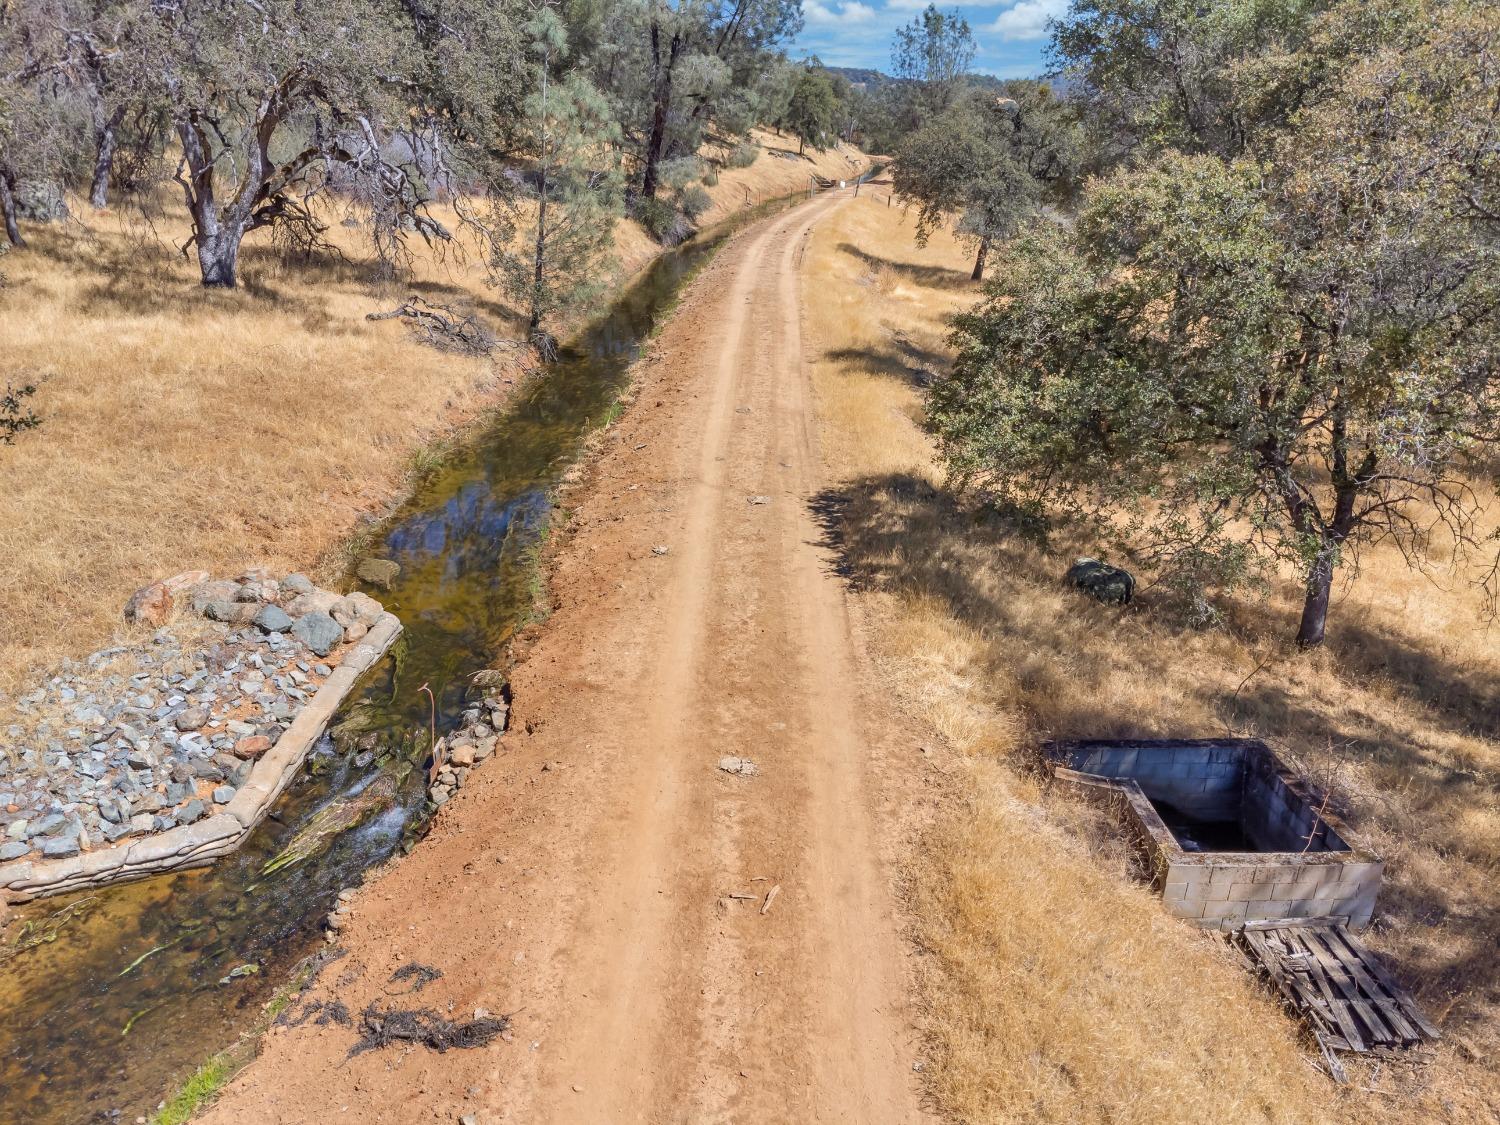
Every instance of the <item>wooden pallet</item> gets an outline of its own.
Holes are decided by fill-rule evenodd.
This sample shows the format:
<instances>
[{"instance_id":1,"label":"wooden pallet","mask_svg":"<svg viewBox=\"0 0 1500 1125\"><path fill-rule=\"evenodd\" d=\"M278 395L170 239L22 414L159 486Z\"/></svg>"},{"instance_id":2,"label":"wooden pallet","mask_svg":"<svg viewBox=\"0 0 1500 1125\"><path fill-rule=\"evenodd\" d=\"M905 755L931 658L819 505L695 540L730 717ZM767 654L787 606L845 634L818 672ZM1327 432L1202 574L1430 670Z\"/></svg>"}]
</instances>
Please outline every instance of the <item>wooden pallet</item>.
<instances>
[{"instance_id":1,"label":"wooden pallet","mask_svg":"<svg viewBox=\"0 0 1500 1125\"><path fill-rule=\"evenodd\" d=\"M1440 1033L1425 1017L1412 997L1389 974L1374 955L1338 921L1306 923L1287 919L1285 923L1253 924L1235 933L1234 941L1278 990L1284 1001L1307 1021L1337 1078L1343 1072L1331 1051L1386 1053L1440 1038Z\"/></svg>"}]
</instances>

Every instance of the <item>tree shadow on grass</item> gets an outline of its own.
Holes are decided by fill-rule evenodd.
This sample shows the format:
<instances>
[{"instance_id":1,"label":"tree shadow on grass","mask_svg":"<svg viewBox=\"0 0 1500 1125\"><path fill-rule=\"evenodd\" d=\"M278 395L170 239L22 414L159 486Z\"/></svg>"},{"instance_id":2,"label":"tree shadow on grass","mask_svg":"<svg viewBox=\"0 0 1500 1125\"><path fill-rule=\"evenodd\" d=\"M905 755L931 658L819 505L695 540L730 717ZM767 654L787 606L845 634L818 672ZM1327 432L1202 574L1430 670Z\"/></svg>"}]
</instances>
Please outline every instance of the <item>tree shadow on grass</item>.
<instances>
[{"instance_id":1,"label":"tree shadow on grass","mask_svg":"<svg viewBox=\"0 0 1500 1125\"><path fill-rule=\"evenodd\" d=\"M1469 822L1484 826L1500 794L1496 778L1457 765L1395 720L1374 715L1360 702L1359 678L1379 673L1427 709L1420 720L1430 731L1436 714L1454 728L1483 734L1494 729L1495 696L1489 684L1407 638L1349 621L1334 640L1347 646L1334 665L1349 681L1340 700L1282 682L1286 665L1236 686L1221 675L1182 679L1180 642L1187 630L1155 617L1160 606L1148 603L1129 609L1097 605L1078 595L1057 596L1057 551L1044 551L1016 522L978 514L919 476L888 474L857 479L815 495L808 503L832 572L851 589L930 599L990 642L992 657L1010 663L1003 672L1016 681L1024 707L1043 707L1047 734L1060 737L1190 737L1231 733L1263 736L1315 774L1346 755L1366 780L1340 798L1357 835L1368 835L1389 863L1373 938L1398 976L1448 1029L1488 1037L1500 1012L1500 902L1485 892L1494 857L1466 833ZM1169 668L1189 695L1176 713L1166 700L1151 714L1134 714L1108 703L1109 677L1118 677L1123 665L1133 681L1168 683ZM1222 730L1175 729L1172 714L1219 714Z\"/></svg>"},{"instance_id":2,"label":"tree shadow on grass","mask_svg":"<svg viewBox=\"0 0 1500 1125\"><path fill-rule=\"evenodd\" d=\"M979 292L979 283L974 282L968 272L947 267L923 265L896 261L873 254L848 242L842 242L837 249L860 261L872 269L884 269L901 278L919 286L935 289Z\"/></svg>"}]
</instances>

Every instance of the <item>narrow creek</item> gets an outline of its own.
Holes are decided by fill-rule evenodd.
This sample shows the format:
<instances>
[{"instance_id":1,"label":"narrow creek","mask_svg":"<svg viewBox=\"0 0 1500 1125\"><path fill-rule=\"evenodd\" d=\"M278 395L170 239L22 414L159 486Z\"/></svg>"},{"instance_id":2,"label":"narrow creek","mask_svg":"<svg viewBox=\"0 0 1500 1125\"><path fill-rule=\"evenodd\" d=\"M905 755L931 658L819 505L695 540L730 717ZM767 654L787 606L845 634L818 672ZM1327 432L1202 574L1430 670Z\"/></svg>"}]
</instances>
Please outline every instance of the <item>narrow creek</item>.
<instances>
[{"instance_id":1,"label":"narrow creek","mask_svg":"<svg viewBox=\"0 0 1500 1125\"><path fill-rule=\"evenodd\" d=\"M341 891L419 832L427 811L421 773L399 752L349 748L352 740L324 738L300 776L242 848L213 867L30 904L19 912L34 934L52 934L0 962L0 1122L57 1125L134 1119L150 1111L171 1086L254 1022L296 962L323 944L321 921ZM457 725L473 672L490 666L532 607L536 551L549 517L551 495L590 431L605 420L645 339L672 305L684 282L734 229L794 201L762 206L658 258L522 397L434 475L384 527L368 553L398 559L403 569L394 589L377 595L402 618L406 631L393 654L369 673L334 720L333 729L364 731L387 747L429 723L429 702L418 686L428 683L435 694L438 733ZM363 792L379 778L383 799L359 824L326 842L310 858L267 875L265 867L318 811Z\"/></svg>"}]
</instances>

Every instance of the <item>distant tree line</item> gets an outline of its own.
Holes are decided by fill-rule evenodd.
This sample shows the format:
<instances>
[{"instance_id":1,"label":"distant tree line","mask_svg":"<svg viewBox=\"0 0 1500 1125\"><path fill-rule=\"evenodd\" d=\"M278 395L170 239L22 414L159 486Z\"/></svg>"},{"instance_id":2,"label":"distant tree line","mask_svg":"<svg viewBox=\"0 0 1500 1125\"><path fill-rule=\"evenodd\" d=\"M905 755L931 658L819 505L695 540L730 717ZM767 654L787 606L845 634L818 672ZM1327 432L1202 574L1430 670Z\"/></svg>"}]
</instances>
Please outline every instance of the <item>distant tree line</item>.
<instances>
[{"instance_id":1,"label":"distant tree line","mask_svg":"<svg viewBox=\"0 0 1500 1125\"><path fill-rule=\"evenodd\" d=\"M815 66L788 62L784 50L801 25L800 0L203 0L0 0L0 215L9 244L23 245L28 223L60 217L71 195L94 208L159 205L165 191L182 201L181 249L196 260L204 286L234 287L245 237L259 230L288 248L328 249L328 225L340 207L357 211L382 262L399 269L413 237L438 245L455 237L454 219L441 220L433 204L446 201L490 249L493 279L520 300L538 339L557 310L587 299L608 259L613 223L627 208L664 240L682 236L707 203L698 153L705 140L722 141L742 164L755 154L743 140L753 125L777 126L819 149L837 140L846 88Z\"/></svg>"}]
</instances>

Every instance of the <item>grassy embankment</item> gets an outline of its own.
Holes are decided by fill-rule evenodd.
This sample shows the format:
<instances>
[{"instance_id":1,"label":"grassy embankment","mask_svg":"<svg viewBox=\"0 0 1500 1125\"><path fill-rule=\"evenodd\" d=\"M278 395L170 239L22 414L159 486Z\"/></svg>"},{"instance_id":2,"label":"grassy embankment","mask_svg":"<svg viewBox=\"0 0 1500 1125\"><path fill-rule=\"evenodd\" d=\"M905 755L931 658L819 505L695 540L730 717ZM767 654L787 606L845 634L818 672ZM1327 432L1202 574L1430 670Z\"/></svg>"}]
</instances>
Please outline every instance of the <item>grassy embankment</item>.
<instances>
[{"instance_id":1,"label":"grassy embankment","mask_svg":"<svg viewBox=\"0 0 1500 1125\"><path fill-rule=\"evenodd\" d=\"M1438 562L1428 577L1411 571L1393 551L1369 552L1358 581L1340 591L1325 651L1299 655L1291 647L1299 591L1290 579L1269 600L1226 604L1227 628L1198 632L1180 626L1149 590L1134 609L1105 608L1061 587L1070 558L1096 545L1057 534L1045 548L954 504L921 426L922 398L911 370L947 364L946 318L975 299L968 252L943 236L919 252L900 216L878 197L851 204L817 229L807 263L808 317L827 461L843 496L842 547L883 668L910 708L942 735L956 758L905 874L921 945L931 1093L955 1121L990 1122L1494 1121L1500 1101L1500 950L1500 820L1495 781L1500 748L1500 630L1483 626L1479 594ZM1295 1028L1213 939L1167 917L1147 888L1132 879L1117 833L1059 788L1045 789L1027 768L1028 750L1041 736L1201 736L1229 733L1262 737L1331 786L1348 818L1389 865L1372 943L1413 987L1447 1034L1430 1066L1365 1069L1342 1091L1316 1072L1302 1054Z\"/></svg>"},{"instance_id":2,"label":"grassy embankment","mask_svg":"<svg viewBox=\"0 0 1500 1125\"><path fill-rule=\"evenodd\" d=\"M387 511L433 444L503 401L522 374L519 351L480 360L443 353L412 341L398 322L366 322L365 313L392 308L410 292L474 311L501 336L519 336L517 317L484 282L482 263L453 249L442 257L419 249L412 280L380 284L356 232L336 226L331 234L353 261L295 262L276 254L262 233L246 241L242 288L233 292L204 292L191 265L169 245L185 233L186 217L173 199L149 225L127 214L79 213L81 222L25 228L31 247L4 257L0 325L7 358L0 381L41 383L32 404L44 423L0 451L0 623L0 700L49 664L109 642L128 593L149 580L194 567L230 573L254 564L337 576L340 547L364 520ZM759 134L767 150L748 168L722 170L704 226L743 208L747 190L763 199L804 189L810 174L849 176L859 155L848 149L813 155L812 161L777 158L771 149L793 149L787 139ZM617 238L623 278L641 268L659 249L633 222L624 222Z\"/></svg>"}]
</instances>

